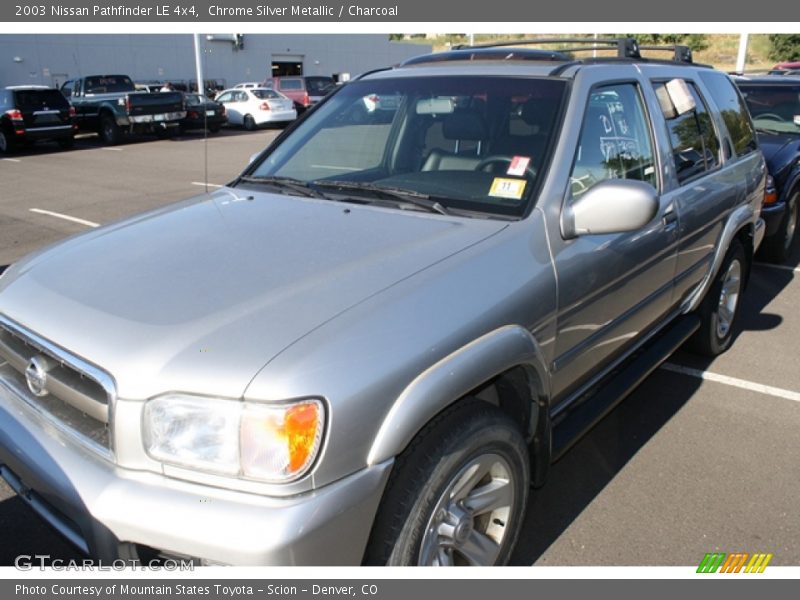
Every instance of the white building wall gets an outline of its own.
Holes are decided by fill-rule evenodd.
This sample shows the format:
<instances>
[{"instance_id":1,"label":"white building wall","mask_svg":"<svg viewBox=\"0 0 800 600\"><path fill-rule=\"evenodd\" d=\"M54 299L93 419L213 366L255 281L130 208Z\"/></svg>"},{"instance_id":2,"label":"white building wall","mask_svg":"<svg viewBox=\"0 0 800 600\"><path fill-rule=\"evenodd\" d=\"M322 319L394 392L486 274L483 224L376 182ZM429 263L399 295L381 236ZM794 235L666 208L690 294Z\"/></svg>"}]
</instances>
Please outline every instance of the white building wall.
<instances>
[{"instance_id":1,"label":"white building wall","mask_svg":"<svg viewBox=\"0 0 800 600\"><path fill-rule=\"evenodd\" d=\"M189 34L115 34L111 35L79 34L0 34L0 86L30 84L56 85L71 77L95 74L128 74L135 80L194 80L194 54L193 37ZM303 57L304 73L308 75L328 75L345 72L355 76L365 71L398 63L407 58L432 51L429 45L388 41L388 35L360 34L333 35L313 34L245 34L243 50L235 50L232 43L225 41L207 41L205 33L202 37L205 63L204 70L206 79L224 79L228 86L243 81L261 81L269 75L273 56L298 55Z\"/></svg>"}]
</instances>

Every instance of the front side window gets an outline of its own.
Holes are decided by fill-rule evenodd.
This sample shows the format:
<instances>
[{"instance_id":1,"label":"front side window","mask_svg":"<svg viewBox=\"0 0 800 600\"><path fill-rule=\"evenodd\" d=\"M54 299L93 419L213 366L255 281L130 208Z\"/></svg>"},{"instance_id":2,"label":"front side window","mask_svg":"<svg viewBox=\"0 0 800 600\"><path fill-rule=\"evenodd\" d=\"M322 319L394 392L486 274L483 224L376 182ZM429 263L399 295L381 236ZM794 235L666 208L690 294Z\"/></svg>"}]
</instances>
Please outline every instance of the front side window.
<instances>
[{"instance_id":1,"label":"front side window","mask_svg":"<svg viewBox=\"0 0 800 600\"><path fill-rule=\"evenodd\" d=\"M652 139L638 87L634 84L618 84L596 88L592 91L583 119L580 138L570 178L572 198L578 197L599 182L610 179L633 179L646 182L656 187L657 181Z\"/></svg>"},{"instance_id":2,"label":"front side window","mask_svg":"<svg viewBox=\"0 0 800 600\"><path fill-rule=\"evenodd\" d=\"M365 199L390 201L390 191L422 196L444 207L520 217L532 199L559 127L558 119L567 88L564 81L544 78L455 76L365 80L352 82L335 93L298 126L281 144L245 174L252 178L290 178L304 182L329 195L345 191Z\"/></svg>"},{"instance_id":3,"label":"front side window","mask_svg":"<svg viewBox=\"0 0 800 600\"><path fill-rule=\"evenodd\" d=\"M686 88L694 101L695 108L679 115L668 93L666 83L654 83L654 88L668 127L677 177L681 183L716 167L719 163L719 143L711 118L704 101L693 84L686 81Z\"/></svg>"}]
</instances>

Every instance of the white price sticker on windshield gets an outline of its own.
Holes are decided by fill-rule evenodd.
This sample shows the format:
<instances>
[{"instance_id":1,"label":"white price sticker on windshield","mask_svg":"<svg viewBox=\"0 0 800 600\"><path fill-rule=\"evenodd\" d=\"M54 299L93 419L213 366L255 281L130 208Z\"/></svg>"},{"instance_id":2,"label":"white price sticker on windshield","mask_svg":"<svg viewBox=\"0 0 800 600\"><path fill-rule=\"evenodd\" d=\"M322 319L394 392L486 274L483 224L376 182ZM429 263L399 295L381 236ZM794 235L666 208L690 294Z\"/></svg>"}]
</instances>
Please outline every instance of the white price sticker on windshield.
<instances>
[{"instance_id":1,"label":"white price sticker on windshield","mask_svg":"<svg viewBox=\"0 0 800 600\"><path fill-rule=\"evenodd\" d=\"M513 179L496 177L493 181L488 195L494 197L515 199L518 200L522 197L526 186L526 181L521 179Z\"/></svg>"},{"instance_id":2,"label":"white price sticker on windshield","mask_svg":"<svg viewBox=\"0 0 800 600\"><path fill-rule=\"evenodd\" d=\"M800 126L800 115L794 115L793 120L795 124L796 125Z\"/></svg>"},{"instance_id":3,"label":"white price sticker on windshield","mask_svg":"<svg viewBox=\"0 0 800 600\"><path fill-rule=\"evenodd\" d=\"M514 156L511 160L506 173L507 175L520 177L524 176L527 169L531 161L530 157L524 156Z\"/></svg>"}]
</instances>

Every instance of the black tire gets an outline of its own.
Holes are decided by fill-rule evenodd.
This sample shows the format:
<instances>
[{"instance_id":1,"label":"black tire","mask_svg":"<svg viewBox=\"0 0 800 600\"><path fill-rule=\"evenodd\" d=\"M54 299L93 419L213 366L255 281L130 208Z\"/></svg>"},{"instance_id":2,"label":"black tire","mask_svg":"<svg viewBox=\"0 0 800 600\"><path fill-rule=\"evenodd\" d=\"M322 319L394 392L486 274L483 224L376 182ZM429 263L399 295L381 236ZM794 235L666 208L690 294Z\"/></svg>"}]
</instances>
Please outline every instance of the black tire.
<instances>
[{"instance_id":1,"label":"black tire","mask_svg":"<svg viewBox=\"0 0 800 600\"><path fill-rule=\"evenodd\" d=\"M105 114L101 116L100 127L100 136L105 145L116 145L120 143L121 139L121 133L122 133L113 116L109 114Z\"/></svg>"},{"instance_id":2,"label":"black tire","mask_svg":"<svg viewBox=\"0 0 800 600\"><path fill-rule=\"evenodd\" d=\"M252 131L256 129L257 125L255 119L250 114L246 114L243 119L243 126L245 130Z\"/></svg>"},{"instance_id":3,"label":"black tire","mask_svg":"<svg viewBox=\"0 0 800 600\"><path fill-rule=\"evenodd\" d=\"M75 140L73 136L69 136L71 137L58 139L57 142L59 147L63 149L69 149L73 148L75 144Z\"/></svg>"},{"instance_id":4,"label":"black tire","mask_svg":"<svg viewBox=\"0 0 800 600\"><path fill-rule=\"evenodd\" d=\"M396 460L373 527L364 562L371 565L468 564L506 564L517 540L525 512L530 478L528 447L518 427L499 409L485 402L469 399L444 411L423 429ZM488 492L490 486L504 486L493 508L477 508L477 490ZM475 473L470 478L465 475L474 467ZM457 484L465 484L459 494Z\"/></svg>"},{"instance_id":5,"label":"black tire","mask_svg":"<svg viewBox=\"0 0 800 600\"><path fill-rule=\"evenodd\" d=\"M777 263L783 263L789 258L795 238L796 228L800 219L800 189L795 189L789 196L786 205L786 210L781 221L777 232L764 240L761 251L763 257L770 262Z\"/></svg>"},{"instance_id":6,"label":"black tire","mask_svg":"<svg viewBox=\"0 0 800 600\"><path fill-rule=\"evenodd\" d=\"M0 123L0 154L11 153L14 149L14 144L13 139Z\"/></svg>"},{"instance_id":7,"label":"black tire","mask_svg":"<svg viewBox=\"0 0 800 600\"><path fill-rule=\"evenodd\" d=\"M698 310L702 325L689 341L689 348L694 352L703 356L714 357L726 351L732 343L740 310L744 286L749 268L749 264L743 245L736 239L732 244L711 287Z\"/></svg>"}]
</instances>

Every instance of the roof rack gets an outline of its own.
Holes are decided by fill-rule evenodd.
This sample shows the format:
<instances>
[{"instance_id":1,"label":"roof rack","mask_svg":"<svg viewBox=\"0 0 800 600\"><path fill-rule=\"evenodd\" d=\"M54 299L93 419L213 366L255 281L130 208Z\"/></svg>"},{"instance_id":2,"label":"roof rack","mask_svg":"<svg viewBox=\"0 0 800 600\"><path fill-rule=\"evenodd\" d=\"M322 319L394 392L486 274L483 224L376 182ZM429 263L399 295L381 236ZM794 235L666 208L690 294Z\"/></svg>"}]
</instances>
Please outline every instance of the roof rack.
<instances>
[{"instance_id":1,"label":"roof rack","mask_svg":"<svg viewBox=\"0 0 800 600\"><path fill-rule=\"evenodd\" d=\"M559 49L559 52L572 52L617 49L617 58L629 58L636 59L641 58L638 42L633 38L628 37L624 38L537 38L533 39L470 45L458 45L453 47L454 50L460 50L486 48L509 46L529 45L552 44L556 43L565 44L582 44L573 48Z\"/></svg>"},{"instance_id":2,"label":"roof rack","mask_svg":"<svg viewBox=\"0 0 800 600\"><path fill-rule=\"evenodd\" d=\"M692 50L686 45L672 45L660 46L654 45L640 46L634 38L628 37L620 38L538 38L523 40L472 45L462 45L454 46L453 49L460 50L499 47L525 45L558 44L578 44L574 47L557 49L559 53L585 52L599 50L611 50L616 49L618 59L642 59L641 50L656 51L664 51L673 52L672 61L687 64L693 64Z\"/></svg>"}]
</instances>

